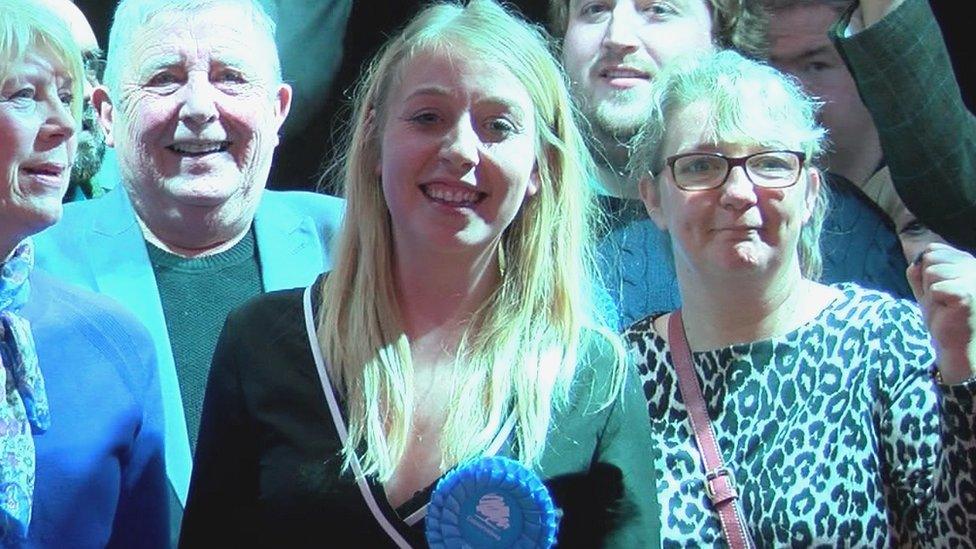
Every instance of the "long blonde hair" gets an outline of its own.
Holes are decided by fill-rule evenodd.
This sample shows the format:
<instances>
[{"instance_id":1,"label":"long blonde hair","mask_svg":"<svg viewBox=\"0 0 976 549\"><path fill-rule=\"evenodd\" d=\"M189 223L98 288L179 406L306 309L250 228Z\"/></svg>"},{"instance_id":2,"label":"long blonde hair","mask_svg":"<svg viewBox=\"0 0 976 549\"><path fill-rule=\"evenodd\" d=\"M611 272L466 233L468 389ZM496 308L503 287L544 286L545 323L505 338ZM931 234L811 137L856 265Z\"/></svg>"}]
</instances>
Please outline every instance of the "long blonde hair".
<instances>
[{"instance_id":1,"label":"long blonde hair","mask_svg":"<svg viewBox=\"0 0 976 549\"><path fill-rule=\"evenodd\" d=\"M398 85L401 70L417 53L434 51L469 56L502 64L524 85L534 104L537 131L535 157L540 185L537 195L526 201L499 243L507 265L499 284L475 314L457 350L450 407L441 438L444 462L451 463L479 455L499 432L511 409L517 417L516 439L519 459L528 465L538 460L544 447L552 411L566 401L576 369L584 328L591 324L591 221L596 212L589 186L591 162L579 132L563 76L542 31L514 17L491 0L473 0L465 6L443 3L427 8L386 44L359 85L349 143L343 162L347 208L335 267L324 284L318 322L319 343L329 362L330 377L345 397L350 435L343 450L347 467L359 448L365 448L360 458L364 474L387 480L404 454L415 401L409 344L401 325L394 288L391 222L375 167L380 161L380 144L390 91Z\"/></svg>"}]
</instances>

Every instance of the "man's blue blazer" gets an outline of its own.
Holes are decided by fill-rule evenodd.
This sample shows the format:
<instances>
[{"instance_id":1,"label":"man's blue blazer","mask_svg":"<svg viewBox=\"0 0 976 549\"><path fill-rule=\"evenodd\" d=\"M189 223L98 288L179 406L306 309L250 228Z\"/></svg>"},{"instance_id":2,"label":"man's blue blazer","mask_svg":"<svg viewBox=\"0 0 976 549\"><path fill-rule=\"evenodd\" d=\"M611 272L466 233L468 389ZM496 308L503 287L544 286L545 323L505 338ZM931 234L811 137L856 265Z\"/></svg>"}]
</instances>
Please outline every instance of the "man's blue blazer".
<instances>
[{"instance_id":1,"label":"man's blue blazer","mask_svg":"<svg viewBox=\"0 0 976 549\"><path fill-rule=\"evenodd\" d=\"M147 327L153 338L160 371L165 427L165 453L167 474L174 491L185 505L192 466L192 459L179 385L159 293L144 239L133 208L125 190L120 186L102 198L65 205L63 220L35 237L37 265L53 276L114 298L128 308ZM331 268L330 251L340 226L344 203L342 199L314 193L293 191L281 192L264 190L253 224L260 262L262 281L265 291L302 287L311 284L318 274Z\"/></svg>"}]
</instances>

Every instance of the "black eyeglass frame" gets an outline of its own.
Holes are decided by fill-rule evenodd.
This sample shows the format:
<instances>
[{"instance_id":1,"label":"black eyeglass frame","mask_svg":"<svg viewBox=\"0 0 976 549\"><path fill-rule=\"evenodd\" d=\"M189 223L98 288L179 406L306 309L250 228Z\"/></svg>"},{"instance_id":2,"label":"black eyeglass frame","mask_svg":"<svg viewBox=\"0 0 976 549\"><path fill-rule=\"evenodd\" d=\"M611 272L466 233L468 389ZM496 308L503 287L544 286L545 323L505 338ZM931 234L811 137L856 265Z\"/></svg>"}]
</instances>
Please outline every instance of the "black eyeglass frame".
<instances>
[{"instance_id":1,"label":"black eyeglass frame","mask_svg":"<svg viewBox=\"0 0 976 549\"><path fill-rule=\"evenodd\" d=\"M667 157L665 163L671 173L671 179L675 186L684 191L691 192L714 190L721 187L726 183L733 168L741 166L748 180L756 187L778 189L791 187L797 183L805 165L806 157L805 153L801 151L783 150L769 150L738 157L729 157L718 153L698 152L691 152L674 155ZM721 158L726 162L727 169L722 179L715 186L700 188L687 188L678 184L673 167L678 160L691 156L707 156ZM794 178L790 183L781 185L768 185L755 182L752 178L747 167L747 162L754 157L773 153L787 153L796 157L799 162L799 167Z\"/></svg>"}]
</instances>

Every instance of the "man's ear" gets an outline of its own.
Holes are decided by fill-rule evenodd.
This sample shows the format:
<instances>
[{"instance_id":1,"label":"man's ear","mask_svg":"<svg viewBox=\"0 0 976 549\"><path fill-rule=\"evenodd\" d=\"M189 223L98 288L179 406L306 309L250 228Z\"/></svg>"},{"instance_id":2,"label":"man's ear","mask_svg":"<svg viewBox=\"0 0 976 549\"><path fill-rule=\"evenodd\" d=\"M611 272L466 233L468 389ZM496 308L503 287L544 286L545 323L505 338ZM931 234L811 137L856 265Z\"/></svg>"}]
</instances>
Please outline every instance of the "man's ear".
<instances>
[{"instance_id":1,"label":"man's ear","mask_svg":"<svg viewBox=\"0 0 976 549\"><path fill-rule=\"evenodd\" d=\"M274 115L276 123L276 132L280 130L290 111L293 96L292 87L288 84L282 82L279 86L274 98Z\"/></svg>"},{"instance_id":2,"label":"man's ear","mask_svg":"<svg viewBox=\"0 0 976 549\"><path fill-rule=\"evenodd\" d=\"M804 199L805 203L805 211L803 221L804 224L808 222L812 216L816 205L817 199L821 191L822 175L819 169L810 167L808 171L807 187Z\"/></svg>"},{"instance_id":3,"label":"man's ear","mask_svg":"<svg viewBox=\"0 0 976 549\"><path fill-rule=\"evenodd\" d=\"M646 173L638 182L638 188L647 212L654 223L662 230L667 230L667 224L660 205L660 191L658 187L658 183L650 173Z\"/></svg>"},{"instance_id":4,"label":"man's ear","mask_svg":"<svg viewBox=\"0 0 976 549\"><path fill-rule=\"evenodd\" d=\"M100 85L95 88L92 92L91 98L92 106L97 114L98 122L102 129L106 145L115 147L113 126L114 114L114 106L112 103L107 90L104 86Z\"/></svg>"}]
</instances>

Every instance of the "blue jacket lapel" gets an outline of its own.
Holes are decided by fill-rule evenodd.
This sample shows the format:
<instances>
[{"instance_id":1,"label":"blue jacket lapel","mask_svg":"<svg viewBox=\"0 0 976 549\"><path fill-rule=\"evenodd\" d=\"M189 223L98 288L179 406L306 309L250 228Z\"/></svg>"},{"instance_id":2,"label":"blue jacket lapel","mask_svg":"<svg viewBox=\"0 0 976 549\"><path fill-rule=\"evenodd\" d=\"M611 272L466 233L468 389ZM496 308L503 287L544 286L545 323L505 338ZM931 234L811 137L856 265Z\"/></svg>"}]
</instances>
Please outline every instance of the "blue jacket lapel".
<instances>
[{"instance_id":1,"label":"blue jacket lapel","mask_svg":"<svg viewBox=\"0 0 976 549\"><path fill-rule=\"evenodd\" d=\"M158 361L163 400L165 431L165 453L167 474L176 493L185 506L189 484L192 460L181 395L169 338L155 277L148 255L145 242L127 193L119 189L98 200L103 207L93 218L89 236L88 249L99 292L111 296L122 303L139 318L152 334Z\"/></svg>"},{"instance_id":2,"label":"blue jacket lapel","mask_svg":"<svg viewBox=\"0 0 976 549\"><path fill-rule=\"evenodd\" d=\"M265 191L255 217L254 226L262 273L264 291L305 287L320 273L329 267L326 254L315 224L309 216L290 207L284 198L271 191Z\"/></svg>"}]
</instances>

